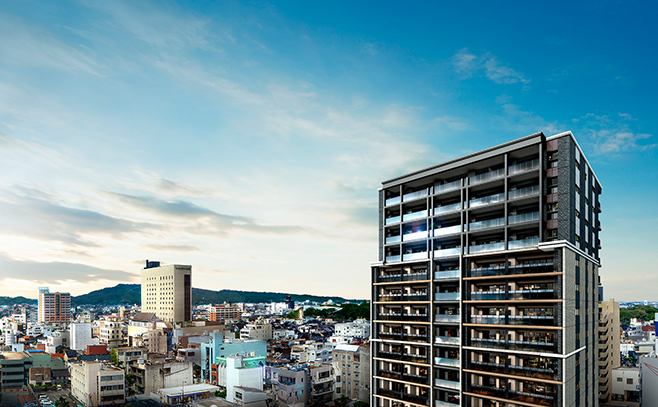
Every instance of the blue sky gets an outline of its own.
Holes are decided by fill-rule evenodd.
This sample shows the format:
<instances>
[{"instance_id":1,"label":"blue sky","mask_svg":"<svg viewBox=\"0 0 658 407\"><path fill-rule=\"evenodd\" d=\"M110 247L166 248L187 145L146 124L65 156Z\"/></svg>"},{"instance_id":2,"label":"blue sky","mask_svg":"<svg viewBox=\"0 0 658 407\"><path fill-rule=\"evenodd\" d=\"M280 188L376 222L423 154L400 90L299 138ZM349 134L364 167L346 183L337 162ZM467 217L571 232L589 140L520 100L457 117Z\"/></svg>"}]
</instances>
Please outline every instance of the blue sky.
<instances>
[{"instance_id":1,"label":"blue sky","mask_svg":"<svg viewBox=\"0 0 658 407\"><path fill-rule=\"evenodd\" d=\"M23 2L4 3L0 11L0 220L0 295L36 296L36 287L44 285L78 294L121 282L137 282L144 259L194 265L194 286L215 289L269 290L366 298L369 294L369 263L377 259L376 191L382 180L539 131L547 135L572 130L603 185L602 275L606 296L620 300L653 299L658 273L652 257L656 216L656 81L656 3L598 2L542 5L519 3L505 7L485 1L460 4L317 2Z\"/></svg>"}]
</instances>

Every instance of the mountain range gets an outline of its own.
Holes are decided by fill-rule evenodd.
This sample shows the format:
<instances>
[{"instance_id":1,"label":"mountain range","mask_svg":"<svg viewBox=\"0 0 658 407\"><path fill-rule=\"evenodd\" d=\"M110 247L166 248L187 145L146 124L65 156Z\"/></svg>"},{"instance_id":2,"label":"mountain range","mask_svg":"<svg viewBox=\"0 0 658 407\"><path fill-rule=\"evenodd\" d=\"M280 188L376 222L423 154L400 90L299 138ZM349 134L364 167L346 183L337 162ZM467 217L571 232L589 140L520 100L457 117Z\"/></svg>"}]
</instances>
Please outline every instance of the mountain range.
<instances>
[{"instance_id":1,"label":"mountain range","mask_svg":"<svg viewBox=\"0 0 658 407\"><path fill-rule=\"evenodd\" d=\"M192 287L192 299L193 305L208 304L220 304L226 302L232 303L241 302L251 303L278 302L284 301L287 295L294 301L300 301L325 302L331 300L335 302L345 302L345 298L334 296L319 296L303 294L294 294L267 292L259 292L232 290L222 290L216 291ZM72 296L72 306L87 305L107 306L106 305L141 304L141 284L119 284L113 287L108 287L78 296ZM0 305L29 304L36 304L38 300L21 297L0 297ZM350 300L355 303L362 300Z\"/></svg>"}]
</instances>

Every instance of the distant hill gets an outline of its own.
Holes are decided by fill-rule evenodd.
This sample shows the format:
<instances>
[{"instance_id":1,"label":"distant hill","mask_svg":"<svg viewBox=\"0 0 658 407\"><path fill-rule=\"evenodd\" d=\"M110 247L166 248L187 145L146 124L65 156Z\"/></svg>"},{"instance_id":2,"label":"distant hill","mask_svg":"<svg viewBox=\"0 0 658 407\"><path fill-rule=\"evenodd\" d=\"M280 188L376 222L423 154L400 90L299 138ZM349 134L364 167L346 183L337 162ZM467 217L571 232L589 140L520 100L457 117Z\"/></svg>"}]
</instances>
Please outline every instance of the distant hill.
<instances>
[{"instance_id":1,"label":"distant hill","mask_svg":"<svg viewBox=\"0 0 658 407\"><path fill-rule=\"evenodd\" d=\"M10 305L21 304L37 304L38 301L35 299L31 299L24 297L20 296L18 297L12 297L0 296L0 306L5 305L12 306Z\"/></svg>"},{"instance_id":2,"label":"distant hill","mask_svg":"<svg viewBox=\"0 0 658 407\"><path fill-rule=\"evenodd\" d=\"M284 293L225 290L216 291L192 287L192 305L209 304L220 304L224 302L234 303L239 302L255 303L264 302L279 302L284 301L286 296L291 296L293 301L304 301L325 302L331 300L335 302L344 302L345 298L333 296L320 296L301 294L288 294ZM102 306L124 304L141 304L141 286L137 284L120 284L113 287L108 287L78 296L72 296L72 305L98 305ZM30 299L23 297L0 297L0 305L10 305L22 303L36 304L37 300Z\"/></svg>"}]
</instances>

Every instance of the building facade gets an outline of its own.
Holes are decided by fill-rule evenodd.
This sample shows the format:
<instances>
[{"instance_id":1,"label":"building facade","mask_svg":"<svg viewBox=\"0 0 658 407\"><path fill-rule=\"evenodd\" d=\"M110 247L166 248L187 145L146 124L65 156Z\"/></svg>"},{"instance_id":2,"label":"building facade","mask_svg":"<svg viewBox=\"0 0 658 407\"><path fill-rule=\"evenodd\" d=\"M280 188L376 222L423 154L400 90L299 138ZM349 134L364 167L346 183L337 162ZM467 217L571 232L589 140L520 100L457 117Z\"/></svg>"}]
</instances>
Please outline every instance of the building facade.
<instances>
[{"instance_id":1,"label":"building facade","mask_svg":"<svg viewBox=\"0 0 658 407\"><path fill-rule=\"evenodd\" d=\"M611 299L599 302L599 351L598 355L599 371L599 399L601 403L609 402L612 397L612 370L621 365L620 336L620 326L619 303Z\"/></svg>"},{"instance_id":2,"label":"building facade","mask_svg":"<svg viewBox=\"0 0 658 407\"><path fill-rule=\"evenodd\" d=\"M241 309L238 305L223 304L221 305L216 305L210 308L210 321L224 322L227 320L237 320L241 319L242 313Z\"/></svg>"},{"instance_id":3,"label":"building facade","mask_svg":"<svg viewBox=\"0 0 658 407\"><path fill-rule=\"evenodd\" d=\"M38 308L38 323L56 323L67 324L71 322L71 297L69 293L61 293L57 292L53 293L49 292L49 288L45 287L39 287Z\"/></svg>"},{"instance_id":4,"label":"building facade","mask_svg":"<svg viewBox=\"0 0 658 407\"><path fill-rule=\"evenodd\" d=\"M338 344L333 351L332 363L334 368L335 375L334 400L344 396L351 400L357 399L368 404L370 400L370 344L366 343L360 345Z\"/></svg>"},{"instance_id":5,"label":"building facade","mask_svg":"<svg viewBox=\"0 0 658 407\"><path fill-rule=\"evenodd\" d=\"M192 320L191 265L169 265L161 266L159 262L151 262L147 260L146 266L141 273L141 305L143 313L153 313L159 318L168 322L183 322Z\"/></svg>"},{"instance_id":6,"label":"building facade","mask_svg":"<svg viewBox=\"0 0 658 407\"><path fill-rule=\"evenodd\" d=\"M598 406L598 297L600 184L571 132L548 137L538 133L384 182L379 192L379 260L372 265L372 406L379 406L583 406Z\"/></svg>"},{"instance_id":7,"label":"building facade","mask_svg":"<svg viewBox=\"0 0 658 407\"><path fill-rule=\"evenodd\" d=\"M91 406L100 406L121 405L125 403L125 391L124 387L125 379L125 374L123 370L114 368L107 364L100 362L84 361L84 362L72 364L70 368L71 376L71 396L75 397L79 403L86 407Z\"/></svg>"}]
</instances>

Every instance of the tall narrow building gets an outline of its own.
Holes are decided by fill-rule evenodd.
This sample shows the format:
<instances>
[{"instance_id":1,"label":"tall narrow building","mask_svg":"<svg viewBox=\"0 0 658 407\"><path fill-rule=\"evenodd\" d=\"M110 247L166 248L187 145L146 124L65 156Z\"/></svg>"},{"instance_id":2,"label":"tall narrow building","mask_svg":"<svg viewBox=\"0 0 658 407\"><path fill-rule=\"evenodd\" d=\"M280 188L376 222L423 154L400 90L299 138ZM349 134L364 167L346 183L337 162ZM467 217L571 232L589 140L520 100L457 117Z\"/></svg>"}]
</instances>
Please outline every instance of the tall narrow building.
<instances>
[{"instance_id":1,"label":"tall narrow building","mask_svg":"<svg viewBox=\"0 0 658 407\"><path fill-rule=\"evenodd\" d=\"M191 265L166 265L162 266L157 262L146 260L146 266L141 273L141 312L154 313L164 321L173 322L183 322L192 320Z\"/></svg>"},{"instance_id":2,"label":"tall narrow building","mask_svg":"<svg viewBox=\"0 0 658 407\"><path fill-rule=\"evenodd\" d=\"M48 287L39 287L38 306L38 322L48 324L52 323L67 324L71 322L71 298L70 293L50 292Z\"/></svg>"},{"instance_id":3,"label":"tall narrow building","mask_svg":"<svg viewBox=\"0 0 658 407\"><path fill-rule=\"evenodd\" d=\"M493 406L598 406L598 298L600 184L571 131L548 137L538 133L384 182L379 192L379 260L372 264L372 406L486 407Z\"/></svg>"}]
</instances>

